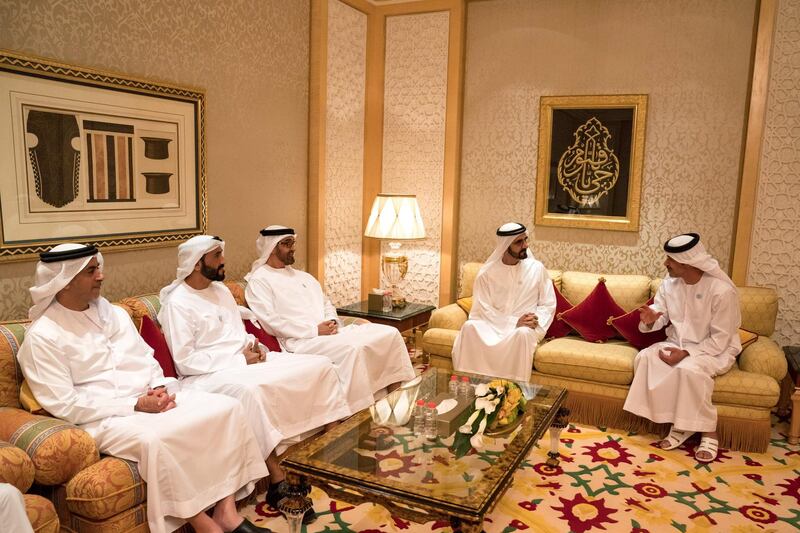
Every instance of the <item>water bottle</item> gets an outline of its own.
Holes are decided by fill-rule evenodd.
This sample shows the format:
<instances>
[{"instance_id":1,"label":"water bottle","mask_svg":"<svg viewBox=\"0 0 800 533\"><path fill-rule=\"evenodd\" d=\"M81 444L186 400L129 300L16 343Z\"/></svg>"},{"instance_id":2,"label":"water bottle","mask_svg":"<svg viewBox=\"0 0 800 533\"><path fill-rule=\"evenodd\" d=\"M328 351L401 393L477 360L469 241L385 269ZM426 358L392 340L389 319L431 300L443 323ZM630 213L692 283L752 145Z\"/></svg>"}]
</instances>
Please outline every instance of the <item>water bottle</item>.
<instances>
[{"instance_id":1,"label":"water bottle","mask_svg":"<svg viewBox=\"0 0 800 533\"><path fill-rule=\"evenodd\" d=\"M382 311L385 313L390 313L393 307L392 298L392 291L385 291L382 298Z\"/></svg>"},{"instance_id":2,"label":"water bottle","mask_svg":"<svg viewBox=\"0 0 800 533\"><path fill-rule=\"evenodd\" d=\"M471 401L474 393L474 390L467 376L463 376L459 385L459 397L467 401Z\"/></svg>"},{"instance_id":3,"label":"water bottle","mask_svg":"<svg viewBox=\"0 0 800 533\"><path fill-rule=\"evenodd\" d=\"M418 436L424 436L426 431L425 424L425 414L426 408L425 403L423 399L417 400L413 418L413 433Z\"/></svg>"},{"instance_id":4,"label":"water bottle","mask_svg":"<svg viewBox=\"0 0 800 533\"><path fill-rule=\"evenodd\" d=\"M448 390L451 395L455 398L457 398L459 394L459 388L458 379L456 375L451 375L451 377L448 386Z\"/></svg>"},{"instance_id":5,"label":"water bottle","mask_svg":"<svg viewBox=\"0 0 800 533\"><path fill-rule=\"evenodd\" d=\"M436 403L431 401L427 405L425 416L425 436L430 439L434 439L438 436L437 420L437 416Z\"/></svg>"}]
</instances>

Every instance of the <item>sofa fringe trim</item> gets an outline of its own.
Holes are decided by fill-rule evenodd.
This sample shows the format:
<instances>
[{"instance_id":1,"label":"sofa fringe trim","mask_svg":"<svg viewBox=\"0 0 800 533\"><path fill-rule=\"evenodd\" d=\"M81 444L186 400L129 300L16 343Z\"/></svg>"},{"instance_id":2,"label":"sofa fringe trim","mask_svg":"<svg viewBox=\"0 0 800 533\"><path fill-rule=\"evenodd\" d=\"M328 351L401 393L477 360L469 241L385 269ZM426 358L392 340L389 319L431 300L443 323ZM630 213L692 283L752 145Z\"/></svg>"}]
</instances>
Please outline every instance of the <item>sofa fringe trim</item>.
<instances>
[{"instance_id":1,"label":"sofa fringe trim","mask_svg":"<svg viewBox=\"0 0 800 533\"><path fill-rule=\"evenodd\" d=\"M624 400L573 391L569 391L565 405L571 412L568 420L588 425L613 428L639 434L652 434L662 438L666 436L671 424L658 424L623 410ZM719 417L717 431L721 448L747 452L764 453L769 445L770 421L743 420L738 418Z\"/></svg>"}]
</instances>

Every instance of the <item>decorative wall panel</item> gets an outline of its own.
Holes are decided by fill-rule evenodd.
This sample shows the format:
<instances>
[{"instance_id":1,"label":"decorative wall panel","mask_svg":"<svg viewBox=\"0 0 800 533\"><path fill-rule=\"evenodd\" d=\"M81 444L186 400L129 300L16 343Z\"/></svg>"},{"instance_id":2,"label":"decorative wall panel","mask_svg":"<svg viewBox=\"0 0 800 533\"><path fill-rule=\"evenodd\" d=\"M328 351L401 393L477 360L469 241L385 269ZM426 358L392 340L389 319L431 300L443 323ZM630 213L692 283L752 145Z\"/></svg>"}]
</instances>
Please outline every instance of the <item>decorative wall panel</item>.
<instances>
[{"instance_id":1,"label":"decorative wall panel","mask_svg":"<svg viewBox=\"0 0 800 533\"><path fill-rule=\"evenodd\" d=\"M531 227L535 200L539 97L548 95L649 94L645 149L640 233L629 235L606 231L540 227L532 231L531 251L549 268L663 275L661 243L674 233L698 230L710 251L727 267L733 228L755 2L716 0L698 3L690 0L597 2L521 0L500 0L468 4L459 240L459 263L486 260L494 246L494 229L504 222L515 219Z\"/></svg>"},{"instance_id":2,"label":"decorative wall panel","mask_svg":"<svg viewBox=\"0 0 800 533\"><path fill-rule=\"evenodd\" d=\"M409 272L399 288L408 300L438 305L444 153L449 21L448 11L388 17L386 27L386 50L384 106L384 138L382 192L416 194L426 230L426 240L406 242L402 247L409 259Z\"/></svg>"},{"instance_id":3,"label":"decorative wall panel","mask_svg":"<svg viewBox=\"0 0 800 533\"><path fill-rule=\"evenodd\" d=\"M360 299L361 268L363 164L367 18L365 14L344 4L338 0L328 0L326 147L325 195L327 204L324 222L325 289L335 306L345 305Z\"/></svg>"},{"instance_id":4,"label":"decorative wall panel","mask_svg":"<svg viewBox=\"0 0 800 533\"><path fill-rule=\"evenodd\" d=\"M242 277L255 257L257 230L273 222L289 225L306 232L309 3L279 0L233 0L221 3L168 0L147 3L146 8L138 0L68 0L57 2L33 2L26 0L0 1L0 47L89 67L205 89L209 232L227 239L226 259L229 278ZM111 301L130 294L156 291L175 277L176 248L106 254L107 273L104 292ZM0 320L24 317L30 304L26 288L32 283L34 262L0 266ZM305 262L305 253L301 248L297 263Z\"/></svg>"},{"instance_id":5,"label":"decorative wall panel","mask_svg":"<svg viewBox=\"0 0 800 533\"><path fill-rule=\"evenodd\" d=\"M800 345L800 240L800 126L800 0L779 0L770 72L768 104L760 170L758 193L748 276L748 284L776 287L779 295L779 312L774 339L781 345Z\"/></svg>"}]
</instances>

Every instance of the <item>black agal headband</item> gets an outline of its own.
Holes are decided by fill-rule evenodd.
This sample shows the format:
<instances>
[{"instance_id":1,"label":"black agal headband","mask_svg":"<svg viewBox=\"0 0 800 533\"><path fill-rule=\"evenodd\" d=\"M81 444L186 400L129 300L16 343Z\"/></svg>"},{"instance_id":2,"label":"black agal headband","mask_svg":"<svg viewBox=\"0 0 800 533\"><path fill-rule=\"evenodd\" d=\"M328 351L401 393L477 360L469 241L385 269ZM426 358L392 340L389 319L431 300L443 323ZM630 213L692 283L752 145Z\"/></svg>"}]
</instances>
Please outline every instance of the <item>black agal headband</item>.
<instances>
[{"instance_id":1,"label":"black agal headband","mask_svg":"<svg viewBox=\"0 0 800 533\"><path fill-rule=\"evenodd\" d=\"M496 236L511 236L521 234L526 231L526 227L522 224L516 223L518 227L516 227L507 230L503 230L499 228L496 232Z\"/></svg>"},{"instance_id":2,"label":"black agal headband","mask_svg":"<svg viewBox=\"0 0 800 533\"><path fill-rule=\"evenodd\" d=\"M696 233L688 233L674 237L664 243L664 251L668 253L679 253L687 251L693 248L700 240L700 236ZM682 244L677 244L679 242Z\"/></svg>"},{"instance_id":3,"label":"black agal headband","mask_svg":"<svg viewBox=\"0 0 800 533\"><path fill-rule=\"evenodd\" d=\"M294 229L290 228L279 228L275 229L263 229L259 231L262 236L274 236L287 235L291 235L295 234Z\"/></svg>"},{"instance_id":4,"label":"black agal headband","mask_svg":"<svg viewBox=\"0 0 800 533\"><path fill-rule=\"evenodd\" d=\"M92 245L88 245L81 248L59 251L51 251L40 253L40 260L44 263L49 263L70 260L91 256L98 253L98 249Z\"/></svg>"}]
</instances>

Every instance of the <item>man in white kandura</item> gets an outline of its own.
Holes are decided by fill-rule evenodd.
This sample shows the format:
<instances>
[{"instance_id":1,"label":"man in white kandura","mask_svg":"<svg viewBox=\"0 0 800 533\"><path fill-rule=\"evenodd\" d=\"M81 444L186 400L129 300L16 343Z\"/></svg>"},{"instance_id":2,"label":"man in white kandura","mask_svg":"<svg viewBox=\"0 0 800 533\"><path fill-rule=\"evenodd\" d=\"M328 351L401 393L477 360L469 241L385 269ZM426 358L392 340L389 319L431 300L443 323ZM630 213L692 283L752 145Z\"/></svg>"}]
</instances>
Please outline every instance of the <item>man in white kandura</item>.
<instances>
[{"instance_id":1,"label":"man in white kandura","mask_svg":"<svg viewBox=\"0 0 800 533\"><path fill-rule=\"evenodd\" d=\"M30 289L33 303L28 316L33 320L18 354L20 365L35 397L47 411L84 429L95 439L100 452L136 462L147 489L147 513L149 530L154 533L173 531L187 521L199 532L268 533L239 516L234 501L250 493L256 480L269 475L259 448L239 402L226 396L193 391L168 392L175 380L164 376L149 347L139 335L127 313L100 296L103 259L95 247L64 243L43 254L36 268L35 286ZM204 511L214 505L212 516Z\"/></svg>"},{"instance_id":2,"label":"man in white kandura","mask_svg":"<svg viewBox=\"0 0 800 533\"><path fill-rule=\"evenodd\" d=\"M184 388L195 389L232 396L241 402L270 470L270 486L267 496L268 503L275 508L286 493L283 473L275 453L324 426L352 414L348 409L335 367L327 357L269 352L245 331L239 309L231 292L222 282L225 278L224 241L216 237L201 235L193 237L178 247L178 263L176 280L160 292L161 309L158 316ZM314 517L309 513L306 523Z\"/></svg>"},{"instance_id":3,"label":"man in white kandura","mask_svg":"<svg viewBox=\"0 0 800 533\"><path fill-rule=\"evenodd\" d=\"M320 285L310 274L293 268L296 237L294 230L283 226L270 226L261 231L257 243L259 258L253 262L250 273L244 278L248 281L245 293L248 305L266 330L277 337L286 351L324 355L333 361L343 382L351 409L363 409L386 394L387 390L416 377L401 335L395 328L377 324L350 325L342 328L338 327L336 309L324 294Z\"/></svg>"},{"instance_id":4,"label":"man in white kandura","mask_svg":"<svg viewBox=\"0 0 800 533\"><path fill-rule=\"evenodd\" d=\"M462 327L454 343L452 357L455 370L529 382L533 364L534 352L553 320L556 307L555 290L543 264L528 254L528 234L524 225L517 223L506 223L496 230L497 244L494 251L479 271L474 283L472 308L468 320Z\"/></svg>"},{"instance_id":5,"label":"man in white kandura","mask_svg":"<svg viewBox=\"0 0 800 533\"><path fill-rule=\"evenodd\" d=\"M644 332L657 330L666 326L667 339L640 351L634 360L634 377L623 409L657 423L672 423L670 433L659 445L666 450L675 449L697 431L703 434L694 458L702 462L711 462L716 458L718 449L716 429L717 412L711 401L714 385L714 376L728 372L741 349L738 331L741 320L738 293L733 282L720 268L718 262L708 254L696 232L673 237L663 245L667 256L665 263L669 276L661 283L652 306L640 308L640 330Z\"/></svg>"}]
</instances>

